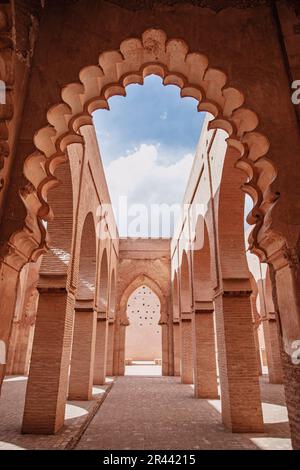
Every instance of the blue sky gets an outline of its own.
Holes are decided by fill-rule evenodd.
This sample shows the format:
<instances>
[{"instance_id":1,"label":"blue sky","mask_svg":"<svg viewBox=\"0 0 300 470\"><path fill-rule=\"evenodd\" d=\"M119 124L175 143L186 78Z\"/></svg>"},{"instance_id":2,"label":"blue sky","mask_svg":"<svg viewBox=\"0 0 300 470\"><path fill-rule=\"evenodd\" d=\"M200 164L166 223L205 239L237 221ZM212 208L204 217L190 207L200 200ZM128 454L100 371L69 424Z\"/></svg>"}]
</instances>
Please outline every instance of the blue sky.
<instances>
[{"instance_id":1,"label":"blue sky","mask_svg":"<svg viewBox=\"0 0 300 470\"><path fill-rule=\"evenodd\" d=\"M203 123L204 114L197 111L197 102L191 98L180 98L180 89L175 86L163 86L160 78L156 76L151 76L146 78L143 86L137 85L131 85L126 88L127 97L114 96L109 101L110 111L101 110L94 112L94 123L113 205L118 219L118 209L120 197L127 196L129 206L136 203L143 204L149 209L151 204L172 204L181 202ZM135 233L126 233L126 224L119 223L120 236L135 236ZM163 233L151 233L152 236L171 236L171 228ZM141 231L143 236L151 235L145 226Z\"/></svg>"}]
</instances>

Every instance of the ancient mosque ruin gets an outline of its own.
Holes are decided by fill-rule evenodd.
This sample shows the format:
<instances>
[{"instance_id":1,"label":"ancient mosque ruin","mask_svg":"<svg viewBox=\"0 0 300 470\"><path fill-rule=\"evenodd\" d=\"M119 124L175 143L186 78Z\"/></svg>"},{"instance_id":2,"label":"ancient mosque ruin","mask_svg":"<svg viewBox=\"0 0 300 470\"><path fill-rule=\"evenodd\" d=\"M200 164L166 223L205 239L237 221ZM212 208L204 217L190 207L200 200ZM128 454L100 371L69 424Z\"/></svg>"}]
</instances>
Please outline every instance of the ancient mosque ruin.
<instances>
[{"instance_id":1,"label":"ancient mosque ruin","mask_svg":"<svg viewBox=\"0 0 300 470\"><path fill-rule=\"evenodd\" d=\"M299 1L147 0L6 0L0 4L0 77L1 81L0 128L0 387L0 448L45 448L61 436L77 417L67 417L67 410L81 410L80 421L94 409L94 440L78 442L78 448L139 448L139 441L127 443L128 436L116 437L114 429L135 426L134 419L154 420L159 437L147 437L147 448L231 448L300 448L300 22ZM150 74L161 77L164 86L178 86L181 98L191 97L205 116L182 204L182 212L171 238L120 237L93 120L94 111L109 108L109 99L120 94L126 101L126 86L143 83ZM157 377L128 375L140 362L159 371ZM180 444L169 441L166 422L173 411ZM203 424L213 417L219 424L217 440L203 434ZM245 196L251 202L245 225ZM15 404L13 419L8 411L12 397ZM96 435L97 422L107 430ZM186 423L183 434L179 420ZM275 415L279 408L285 417ZM107 396L102 405L100 394Z\"/></svg>"}]
</instances>

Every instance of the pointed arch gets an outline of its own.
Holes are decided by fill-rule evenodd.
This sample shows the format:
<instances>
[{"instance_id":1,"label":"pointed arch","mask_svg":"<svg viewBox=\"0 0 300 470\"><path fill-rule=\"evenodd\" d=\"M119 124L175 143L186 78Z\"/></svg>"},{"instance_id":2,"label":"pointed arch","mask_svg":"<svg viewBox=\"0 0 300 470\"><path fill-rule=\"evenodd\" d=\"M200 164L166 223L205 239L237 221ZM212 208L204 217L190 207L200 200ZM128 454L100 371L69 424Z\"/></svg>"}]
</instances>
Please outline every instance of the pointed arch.
<instances>
[{"instance_id":1,"label":"pointed arch","mask_svg":"<svg viewBox=\"0 0 300 470\"><path fill-rule=\"evenodd\" d=\"M162 359L162 330L160 322L161 314L161 304L158 295L145 283L140 285L129 295L126 312L128 323L125 334L125 359L141 361L156 361Z\"/></svg>"},{"instance_id":2,"label":"pointed arch","mask_svg":"<svg viewBox=\"0 0 300 470\"><path fill-rule=\"evenodd\" d=\"M145 274L140 274L124 289L122 294L120 298L120 311L122 318L126 317L126 311L128 300L131 295L136 289L142 285L146 285L150 289L157 295L160 301L161 307L161 314L160 323L167 321L163 316L167 315L166 306L166 300L164 295L159 285L151 278Z\"/></svg>"},{"instance_id":3,"label":"pointed arch","mask_svg":"<svg viewBox=\"0 0 300 470\"><path fill-rule=\"evenodd\" d=\"M108 304L108 297L109 275L109 270L107 250L108 249L104 248L101 259L100 266L100 273L98 293L98 305L101 312L106 312Z\"/></svg>"},{"instance_id":4,"label":"pointed arch","mask_svg":"<svg viewBox=\"0 0 300 470\"><path fill-rule=\"evenodd\" d=\"M199 215L196 226L194 248L192 253L193 255L193 282L194 302L201 301L207 301L212 302L213 298L213 288L211 258L210 243L206 220L201 216Z\"/></svg>"},{"instance_id":5,"label":"pointed arch","mask_svg":"<svg viewBox=\"0 0 300 470\"><path fill-rule=\"evenodd\" d=\"M41 264L40 271L40 275L54 275L67 276L72 247L73 229L73 185L70 165L68 159L55 169L55 176L57 180L57 185L48 191L48 201L51 206L53 217L47 222L48 240L49 251L44 254Z\"/></svg>"},{"instance_id":6,"label":"pointed arch","mask_svg":"<svg viewBox=\"0 0 300 470\"><path fill-rule=\"evenodd\" d=\"M190 276L190 268L187 253L185 250L183 250L180 268L180 302L181 312L191 312L192 302L192 292Z\"/></svg>"},{"instance_id":7,"label":"pointed arch","mask_svg":"<svg viewBox=\"0 0 300 470\"><path fill-rule=\"evenodd\" d=\"M85 219L84 224L82 229L80 255L79 270L78 283L76 297L77 302L80 301L88 301L94 304L95 288L96 266L96 237L94 219L92 213L88 213Z\"/></svg>"}]
</instances>

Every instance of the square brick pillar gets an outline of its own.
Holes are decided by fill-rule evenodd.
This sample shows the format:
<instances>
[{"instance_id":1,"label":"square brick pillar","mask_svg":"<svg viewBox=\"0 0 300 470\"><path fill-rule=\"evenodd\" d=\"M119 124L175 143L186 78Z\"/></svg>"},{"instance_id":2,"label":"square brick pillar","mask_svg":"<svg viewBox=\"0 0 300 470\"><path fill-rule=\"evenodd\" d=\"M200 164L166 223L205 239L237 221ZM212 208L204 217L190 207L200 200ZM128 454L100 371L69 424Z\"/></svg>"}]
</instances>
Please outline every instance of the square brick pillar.
<instances>
[{"instance_id":1,"label":"square brick pillar","mask_svg":"<svg viewBox=\"0 0 300 470\"><path fill-rule=\"evenodd\" d=\"M70 400L92 400L92 393L94 366L95 347L96 339L97 313L92 307L77 306L75 309L75 315L73 341L71 360L71 367L69 383L69 393L68 395Z\"/></svg>"},{"instance_id":2,"label":"square brick pillar","mask_svg":"<svg viewBox=\"0 0 300 470\"><path fill-rule=\"evenodd\" d=\"M113 374L114 376L118 376L119 368L119 353L120 333L120 321L117 317L115 320L114 329L114 342L113 346L114 350L113 355Z\"/></svg>"},{"instance_id":3,"label":"square brick pillar","mask_svg":"<svg viewBox=\"0 0 300 470\"><path fill-rule=\"evenodd\" d=\"M64 424L65 410L68 387L68 381L72 338L74 307L74 295L65 288L59 287L50 287L46 288L39 288L39 299L30 368L26 393L22 432L32 434L53 434L60 430Z\"/></svg>"},{"instance_id":4,"label":"square brick pillar","mask_svg":"<svg viewBox=\"0 0 300 470\"><path fill-rule=\"evenodd\" d=\"M0 326L0 394L2 385L6 372L6 367L10 334L16 306L16 295L19 283L19 275L20 273L8 265L0 262L0 290L1 308L0 319L1 317Z\"/></svg>"},{"instance_id":5,"label":"square brick pillar","mask_svg":"<svg viewBox=\"0 0 300 470\"><path fill-rule=\"evenodd\" d=\"M259 374L254 340L250 299L251 291L245 289L246 280L236 280L226 280L223 287L224 291L219 293L215 298L216 325L217 333L219 370L221 390L222 420L224 425L233 432L264 432L259 381Z\"/></svg>"},{"instance_id":6,"label":"square brick pillar","mask_svg":"<svg viewBox=\"0 0 300 470\"><path fill-rule=\"evenodd\" d=\"M32 324L28 321L21 320L18 326L18 331L16 335L16 343L13 345L15 350L9 349L7 369L6 373L10 375L28 375L29 371L30 356L31 350L31 343L33 340L34 324Z\"/></svg>"},{"instance_id":7,"label":"square brick pillar","mask_svg":"<svg viewBox=\"0 0 300 470\"><path fill-rule=\"evenodd\" d=\"M255 345L257 358L259 373L259 375L262 375L262 369L260 353L260 349L258 332L258 328L260 324L260 320L261 318L259 314L258 313L256 305L256 295L253 294L253 291L250 297L250 301L251 305L252 315L253 330Z\"/></svg>"},{"instance_id":8,"label":"square brick pillar","mask_svg":"<svg viewBox=\"0 0 300 470\"><path fill-rule=\"evenodd\" d=\"M218 398L218 386L217 381L216 358L214 323L213 315L214 311L212 302L197 302L195 306L195 313L192 324L193 332L194 362L194 394L196 398Z\"/></svg>"},{"instance_id":9,"label":"square brick pillar","mask_svg":"<svg viewBox=\"0 0 300 470\"><path fill-rule=\"evenodd\" d=\"M276 384L283 384L283 373L281 359L281 353L279 341L278 327L277 325L275 313L271 312L266 315L268 316L263 318L263 328L265 343L267 360L268 368L269 382Z\"/></svg>"},{"instance_id":10,"label":"square brick pillar","mask_svg":"<svg viewBox=\"0 0 300 470\"><path fill-rule=\"evenodd\" d=\"M108 320L106 316L106 312L99 312L97 318L96 341L95 355L94 366L94 376L93 383L99 385L105 384L106 372L107 352L108 330Z\"/></svg>"},{"instance_id":11,"label":"square brick pillar","mask_svg":"<svg viewBox=\"0 0 300 470\"><path fill-rule=\"evenodd\" d=\"M258 332L258 326L254 324L253 325L253 330L255 345L256 352L257 358L258 368L260 377L262 374L262 366L260 352L260 348Z\"/></svg>"},{"instance_id":12,"label":"square brick pillar","mask_svg":"<svg viewBox=\"0 0 300 470\"><path fill-rule=\"evenodd\" d=\"M168 368L168 375L170 376L174 376L174 355L173 328L173 322L171 316L169 316L168 319Z\"/></svg>"},{"instance_id":13,"label":"square brick pillar","mask_svg":"<svg viewBox=\"0 0 300 470\"><path fill-rule=\"evenodd\" d=\"M113 374L116 376L124 376L125 372L125 346L126 328L129 324L128 319L122 318L123 317L115 319L115 324L114 346L113 367Z\"/></svg>"},{"instance_id":14,"label":"square brick pillar","mask_svg":"<svg viewBox=\"0 0 300 470\"><path fill-rule=\"evenodd\" d=\"M119 335L119 345L118 366L118 375L120 376L124 376L125 374L125 351L126 333L126 329L128 325L123 321L120 326Z\"/></svg>"},{"instance_id":15,"label":"square brick pillar","mask_svg":"<svg viewBox=\"0 0 300 470\"><path fill-rule=\"evenodd\" d=\"M180 376L180 326L180 322L175 320L173 320L173 340L174 360L174 376Z\"/></svg>"},{"instance_id":16,"label":"square brick pillar","mask_svg":"<svg viewBox=\"0 0 300 470\"><path fill-rule=\"evenodd\" d=\"M288 411L289 423L291 431L291 435L292 445L294 450L300 450L300 364L298 358L295 363L295 358L286 353L283 347L281 349L283 369L286 402ZM294 351L296 357L299 358L300 347L298 343Z\"/></svg>"},{"instance_id":17,"label":"square brick pillar","mask_svg":"<svg viewBox=\"0 0 300 470\"><path fill-rule=\"evenodd\" d=\"M114 350L114 340L115 324L113 319L109 319L108 326L108 331L107 352L107 359L106 372L107 376L112 376L113 374L113 370Z\"/></svg>"},{"instance_id":18,"label":"square brick pillar","mask_svg":"<svg viewBox=\"0 0 300 470\"><path fill-rule=\"evenodd\" d=\"M169 374L169 339L168 324L166 323L160 323L162 334L162 376L168 376Z\"/></svg>"},{"instance_id":19,"label":"square brick pillar","mask_svg":"<svg viewBox=\"0 0 300 470\"><path fill-rule=\"evenodd\" d=\"M192 332L192 312L182 312L181 315L180 333L181 333L181 368L181 383L189 384L193 384L193 355Z\"/></svg>"}]
</instances>

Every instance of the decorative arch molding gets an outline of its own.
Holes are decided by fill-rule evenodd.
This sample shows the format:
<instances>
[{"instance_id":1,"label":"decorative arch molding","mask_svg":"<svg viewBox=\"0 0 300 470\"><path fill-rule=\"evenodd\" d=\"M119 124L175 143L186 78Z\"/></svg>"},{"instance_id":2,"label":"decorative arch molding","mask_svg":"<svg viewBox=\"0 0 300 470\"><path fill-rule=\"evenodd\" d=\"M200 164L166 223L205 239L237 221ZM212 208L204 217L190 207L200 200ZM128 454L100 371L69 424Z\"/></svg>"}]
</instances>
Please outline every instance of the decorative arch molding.
<instances>
[{"instance_id":1,"label":"decorative arch molding","mask_svg":"<svg viewBox=\"0 0 300 470\"><path fill-rule=\"evenodd\" d=\"M124 325L128 325L128 320L126 312L128 300L133 292L138 288L143 285L147 286L150 289L157 295L160 301L161 307L161 314L159 322L159 325L166 324L167 322L167 300L160 287L152 278L145 274L141 274L132 281L127 286L123 291L120 298L119 306L120 316L121 321Z\"/></svg>"},{"instance_id":2,"label":"decorative arch molding","mask_svg":"<svg viewBox=\"0 0 300 470\"><path fill-rule=\"evenodd\" d=\"M27 210L27 215L23 229L13 234L10 239L6 262L22 264L30 259L35 259L47 249L46 229L43 222L51 217L51 209L47 201L47 191L58 183L54 175L55 168L66 159L67 145L74 143L84 144L80 130L81 126L92 124L92 113L99 108L109 109L108 99L115 95L126 95L125 89L127 85L135 83L142 84L145 77L151 74L156 74L162 77L164 85L177 85L181 90L181 97L192 97L199 101L198 110L211 113L213 117L209 125L209 129L222 129L228 133L227 144L238 152L239 158L235 165L246 172L247 180L242 189L251 196L254 206L247 219L249 224L255 225L250 237L250 248L262 259L266 259L269 243L278 245L278 235L271 232L271 210L279 196L271 191L271 185L276 176L276 169L270 159L266 157L269 147L269 141L264 135L256 131L259 122L256 113L244 107L244 96L240 90L227 85L227 76L222 70L210 67L206 56L196 52L189 52L187 44L181 39L168 39L164 31L157 29L147 29L140 38L130 38L123 41L119 50L105 52L100 55L98 64L85 67L79 73L79 82L69 84L63 88L61 93L62 101L48 110L47 115L48 125L38 130L35 135L34 142L37 150L26 158L23 171L30 183L19 192Z\"/></svg>"}]
</instances>

